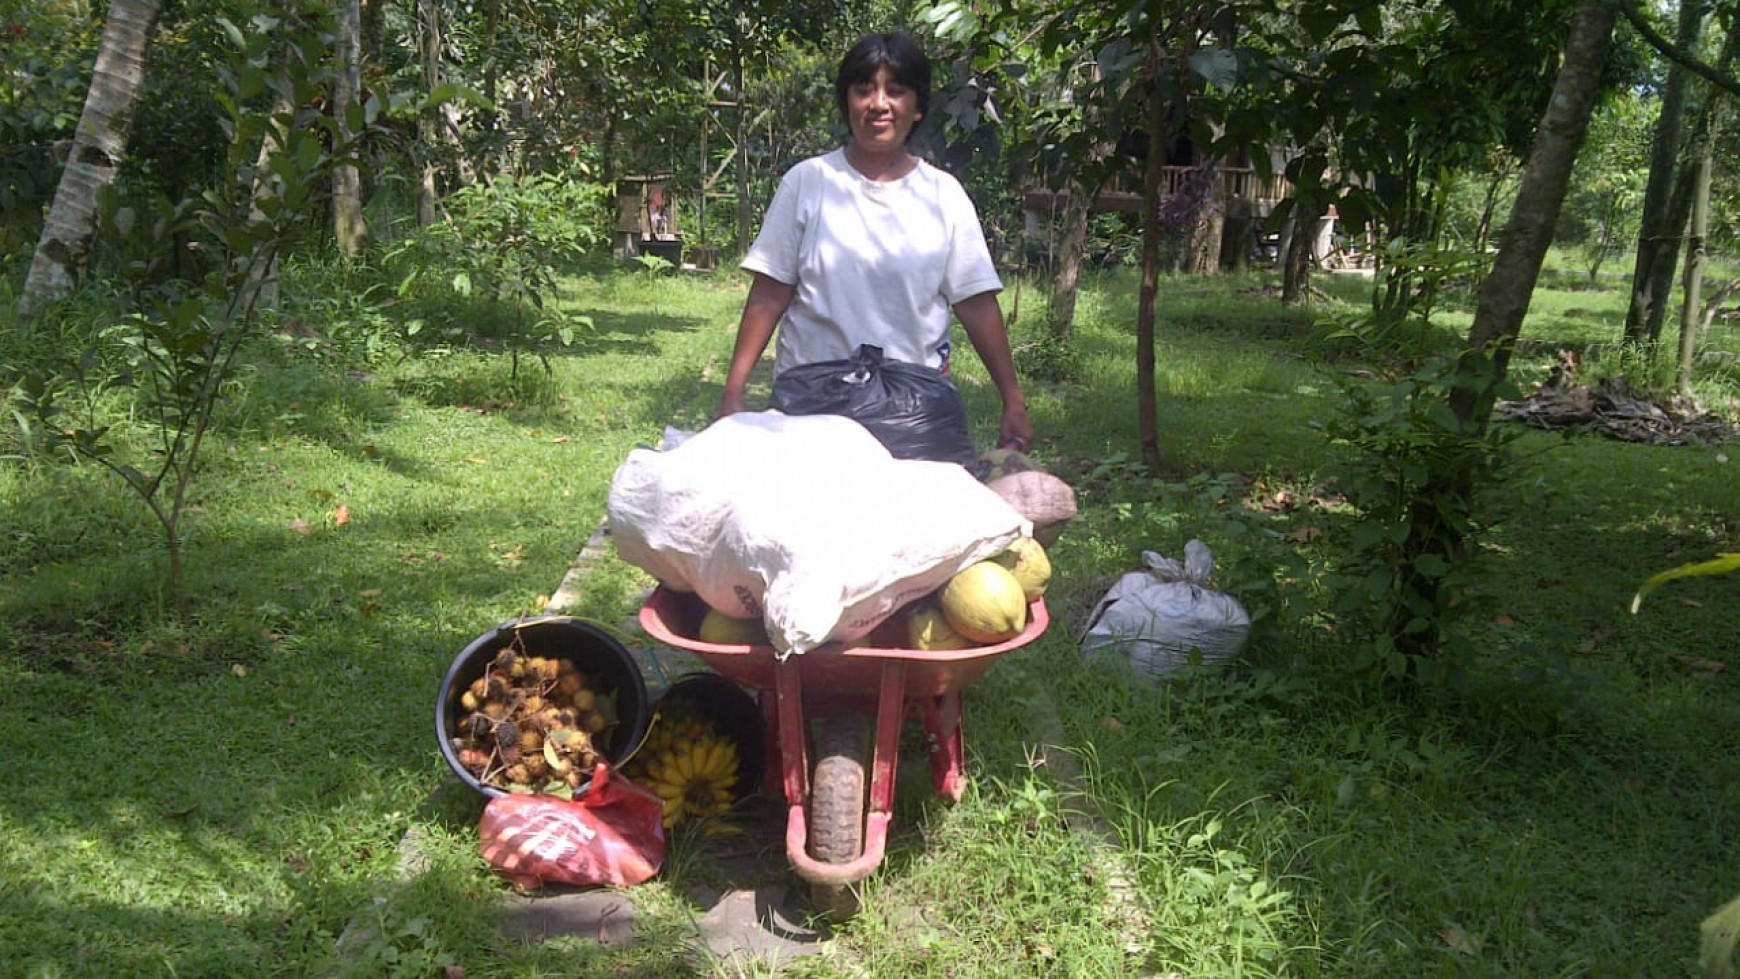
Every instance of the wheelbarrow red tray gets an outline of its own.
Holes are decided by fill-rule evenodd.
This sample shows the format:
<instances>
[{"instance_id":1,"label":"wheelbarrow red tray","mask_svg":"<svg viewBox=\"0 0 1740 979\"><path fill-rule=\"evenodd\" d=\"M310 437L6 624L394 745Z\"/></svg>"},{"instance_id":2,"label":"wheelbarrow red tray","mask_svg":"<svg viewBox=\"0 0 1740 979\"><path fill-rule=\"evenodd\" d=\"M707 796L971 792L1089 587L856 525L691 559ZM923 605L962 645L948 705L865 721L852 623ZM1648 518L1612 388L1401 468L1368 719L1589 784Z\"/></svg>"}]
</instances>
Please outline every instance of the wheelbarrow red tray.
<instances>
[{"instance_id":1,"label":"wheelbarrow red tray","mask_svg":"<svg viewBox=\"0 0 1740 979\"><path fill-rule=\"evenodd\" d=\"M885 660L896 659L907 662L907 692L909 696L935 696L966 686L983 674L1000 655L1030 643L1045 631L1050 621L1042 598L1029 605L1027 626L1016 636L1001 643L958 650L920 650L892 645L904 637L903 622L895 615L867 637L865 645L846 647L834 643L789 658L800 661L806 678L813 675L856 689L873 700L882 666ZM749 688L772 690L777 651L770 645L722 644L705 642L695 637L707 609L698 596L661 587L654 590L639 613L639 623L652 639L694 653L714 670Z\"/></svg>"},{"instance_id":2,"label":"wheelbarrow red tray","mask_svg":"<svg viewBox=\"0 0 1740 979\"><path fill-rule=\"evenodd\" d=\"M771 645L714 644L695 638L707 608L697 596L660 587L654 590L640 610L639 623L653 640L691 652L718 673L759 693L768 730L766 772L781 771L788 812L786 849L794 870L812 884L812 896L823 911L850 911L856 901L847 886L872 874L883 858L892 806L900 729L909 712L922 724L935 790L949 801L959 801L965 787L961 692L1004 654L1029 643L1045 632L1050 620L1042 598L1031 602L1023 632L1001 643L958 650L920 650L902 647L904 624L896 615L854 647L834 643L780 659ZM820 722L812 747L811 718Z\"/></svg>"}]
</instances>

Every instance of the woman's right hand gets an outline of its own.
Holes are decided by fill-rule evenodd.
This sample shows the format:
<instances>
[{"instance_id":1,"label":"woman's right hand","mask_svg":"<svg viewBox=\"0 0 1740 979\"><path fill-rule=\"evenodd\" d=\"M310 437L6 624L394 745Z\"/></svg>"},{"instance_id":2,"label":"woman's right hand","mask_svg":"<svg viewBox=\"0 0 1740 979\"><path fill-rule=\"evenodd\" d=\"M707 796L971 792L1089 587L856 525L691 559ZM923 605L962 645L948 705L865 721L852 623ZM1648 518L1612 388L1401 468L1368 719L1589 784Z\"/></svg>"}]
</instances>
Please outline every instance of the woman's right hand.
<instances>
[{"instance_id":1,"label":"woman's right hand","mask_svg":"<svg viewBox=\"0 0 1740 979\"><path fill-rule=\"evenodd\" d=\"M755 272L741 317L725 382L719 413L721 417L747 410L746 395L750 374L774 334L776 326L795 296L796 287Z\"/></svg>"}]
</instances>

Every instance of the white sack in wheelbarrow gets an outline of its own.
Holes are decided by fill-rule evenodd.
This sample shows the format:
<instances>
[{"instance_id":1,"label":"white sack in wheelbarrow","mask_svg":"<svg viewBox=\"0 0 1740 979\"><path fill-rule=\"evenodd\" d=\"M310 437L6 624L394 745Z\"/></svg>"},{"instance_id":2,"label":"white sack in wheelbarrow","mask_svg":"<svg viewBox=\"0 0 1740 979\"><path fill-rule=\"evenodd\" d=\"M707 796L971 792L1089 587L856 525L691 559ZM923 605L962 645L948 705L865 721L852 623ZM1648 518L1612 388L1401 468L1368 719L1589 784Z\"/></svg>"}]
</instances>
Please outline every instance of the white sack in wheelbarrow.
<instances>
[{"instance_id":1,"label":"white sack in wheelbarrow","mask_svg":"<svg viewBox=\"0 0 1740 979\"><path fill-rule=\"evenodd\" d=\"M613 477L607 505L608 524L620 555L670 588L698 594L710 607L739 618L761 618L779 655L806 652L826 642L860 639L899 608L937 588L963 568L998 553L1031 530L1031 523L958 464L894 458L861 424L837 415L793 416L769 412L731 414L665 451L634 449Z\"/></svg>"}]
</instances>

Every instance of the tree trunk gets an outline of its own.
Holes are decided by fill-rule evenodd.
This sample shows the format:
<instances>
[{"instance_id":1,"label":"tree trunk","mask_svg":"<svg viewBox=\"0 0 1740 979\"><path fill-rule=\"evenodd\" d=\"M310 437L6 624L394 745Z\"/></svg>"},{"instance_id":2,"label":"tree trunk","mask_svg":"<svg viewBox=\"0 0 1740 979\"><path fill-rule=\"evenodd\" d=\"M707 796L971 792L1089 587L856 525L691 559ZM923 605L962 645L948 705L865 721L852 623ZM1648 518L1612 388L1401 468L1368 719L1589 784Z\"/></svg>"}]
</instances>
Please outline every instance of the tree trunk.
<instances>
[{"instance_id":1,"label":"tree trunk","mask_svg":"<svg viewBox=\"0 0 1740 979\"><path fill-rule=\"evenodd\" d=\"M1148 140L1143 178L1143 233L1142 262L1136 330L1137 348L1136 376L1139 437L1143 461L1151 473L1159 473L1163 462L1159 444L1156 381L1156 313L1159 272L1162 258L1162 238L1165 233L1160 216L1163 171L1166 161L1166 114L1159 76L1164 63L1159 38L1154 37L1150 57L1153 73L1148 94Z\"/></svg>"},{"instance_id":2,"label":"tree trunk","mask_svg":"<svg viewBox=\"0 0 1740 979\"><path fill-rule=\"evenodd\" d=\"M1115 150L1115 142L1108 139L1094 139L1087 148L1085 158L1077 165L1068 182L1069 196L1064 209L1050 304L1052 337L1066 344L1072 335L1081 263L1087 240L1093 204L1102 180L1082 178L1084 173L1100 174L1100 166ZM1105 131L1098 99L1089 99L1084 103L1082 125L1083 132L1096 133ZM1096 64L1092 69L1092 80L1097 84L1101 79Z\"/></svg>"},{"instance_id":3,"label":"tree trunk","mask_svg":"<svg viewBox=\"0 0 1740 979\"><path fill-rule=\"evenodd\" d=\"M1659 343L1667 317L1680 252L1691 208L1691 188L1698 162L1688 153L1683 153L1681 163L1675 167L1670 195L1661 225L1668 232L1658 241L1646 292L1653 300L1644 315L1641 333L1644 342L1651 350ZM1692 139L1685 141L1688 145L1699 139L1694 123Z\"/></svg>"},{"instance_id":4,"label":"tree trunk","mask_svg":"<svg viewBox=\"0 0 1740 979\"><path fill-rule=\"evenodd\" d=\"M282 180L271 166L273 159L282 149L287 134L284 127L293 123L295 108L289 96L292 88L286 72L275 90L269 124L266 128L256 157L250 197L253 204L250 209L250 220L263 223L267 218L259 203L278 194ZM272 249L265 264L252 265L249 271L247 289L252 295L243 295L238 308L278 310L280 304L279 278L280 258L278 250Z\"/></svg>"},{"instance_id":5,"label":"tree trunk","mask_svg":"<svg viewBox=\"0 0 1740 979\"><path fill-rule=\"evenodd\" d=\"M361 7L362 58L366 61L380 62L385 51L385 14L391 0L370 0Z\"/></svg>"},{"instance_id":6,"label":"tree trunk","mask_svg":"<svg viewBox=\"0 0 1740 979\"><path fill-rule=\"evenodd\" d=\"M1493 219L1504 183L1508 180L1512 172L1507 153L1505 165L1496 168L1489 178L1484 194L1483 204L1474 235L1474 247L1477 253L1484 254L1488 246Z\"/></svg>"},{"instance_id":7,"label":"tree trunk","mask_svg":"<svg viewBox=\"0 0 1740 979\"><path fill-rule=\"evenodd\" d=\"M1491 271L1482 284L1467 346L1457 366L1457 382L1447 401L1462 434L1471 440L1484 433L1511 351L1517 338L1567 190L1573 164L1584 139L1606 61L1617 13L1610 0L1583 0L1573 15L1555 89L1543 117ZM1417 550L1406 555L1398 569L1404 580L1400 588L1412 607L1441 608L1445 578L1422 571L1430 564L1454 567L1468 542L1468 529L1458 515L1478 488L1470 471L1445 467L1429 476L1410 504L1409 523ZM1437 627L1410 633L1402 620L1389 623L1398 650L1413 661L1439 652L1443 635ZM1414 615L1402 607L1398 614Z\"/></svg>"},{"instance_id":8,"label":"tree trunk","mask_svg":"<svg viewBox=\"0 0 1740 979\"><path fill-rule=\"evenodd\" d=\"M1691 212L1684 277L1676 387L1680 397L1690 398L1701 312L1702 281L1706 262L1706 243L1713 163L1713 142L1706 129L1694 145L1697 161L1691 193Z\"/></svg>"},{"instance_id":9,"label":"tree trunk","mask_svg":"<svg viewBox=\"0 0 1740 979\"><path fill-rule=\"evenodd\" d=\"M1666 287L1671 283L1672 265L1668 264L1664 275L1662 267L1668 260L1669 240L1683 229L1673 222L1670 205L1691 74L1676 63L1669 69L1652 143L1650 168L1643 203L1630 302L1624 328L1624 340L1633 343L1653 343L1657 338L1650 335L1649 323L1654 313L1666 303ZM1707 4L1702 0L1681 0L1675 45L1688 52L1697 45Z\"/></svg>"},{"instance_id":10,"label":"tree trunk","mask_svg":"<svg viewBox=\"0 0 1740 979\"><path fill-rule=\"evenodd\" d=\"M1220 256L1225 223L1225 202L1221 186L1222 182L1217 174L1188 234L1183 261L1184 270L1192 274L1217 274L1220 270ZM1202 165L1214 165L1206 162Z\"/></svg>"},{"instance_id":11,"label":"tree trunk","mask_svg":"<svg viewBox=\"0 0 1740 979\"><path fill-rule=\"evenodd\" d=\"M361 27L360 0L339 0L335 10L338 26L337 62L338 70L334 85L333 111L340 132L354 155L359 148L354 145L358 135L352 129L349 117L353 108L360 103ZM341 254L353 258L360 255L367 243L368 231L362 210L360 172L355 164L346 162L334 168L332 210L335 237Z\"/></svg>"},{"instance_id":12,"label":"tree trunk","mask_svg":"<svg viewBox=\"0 0 1740 979\"><path fill-rule=\"evenodd\" d=\"M749 144L750 108L745 104L746 74L740 41L732 52L737 87L736 136L736 240L740 248L746 250L752 239L753 228L750 197Z\"/></svg>"},{"instance_id":13,"label":"tree trunk","mask_svg":"<svg viewBox=\"0 0 1740 979\"><path fill-rule=\"evenodd\" d=\"M500 16L500 0L487 0L485 19L485 54L486 60L482 94L485 102L490 108L483 113L484 129L488 143L493 145L499 122L496 108L499 90L499 57L497 53ZM485 170L490 169L486 163Z\"/></svg>"},{"instance_id":14,"label":"tree trunk","mask_svg":"<svg viewBox=\"0 0 1740 979\"><path fill-rule=\"evenodd\" d=\"M1450 397L1451 408L1467 430L1485 430L1499 385L1503 381L1510 353L1520 329L1564 200L1574 161L1584 139L1606 60L1617 12L1607 0L1582 0L1572 19L1558 79L1542 121L1491 271L1481 285L1476 312L1458 372L1469 382Z\"/></svg>"},{"instance_id":15,"label":"tree trunk","mask_svg":"<svg viewBox=\"0 0 1740 979\"><path fill-rule=\"evenodd\" d=\"M1282 301L1284 305L1295 305L1307 302L1310 297L1310 271L1313 260L1313 250L1318 227L1322 219L1324 209L1307 204L1304 199L1296 197L1287 221L1288 233L1283 243L1283 272Z\"/></svg>"},{"instance_id":16,"label":"tree trunk","mask_svg":"<svg viewBox=\"0 0 1740 979\"><path fill-rule=\"evenodd\" d=\"M437 151L439 119L432 110L425 110L419 121L419 141L423 160L416 197L418 225L427 228L438 220ZM442 32L438 0L417 0L419 39L419 55L425 92L431 92L440 85L442 76L441 60Z\"/></svg>"},{"instance_id":17,"label":"tree trunk","mask_svg":"<svg viewBox=\"0 0 1740 979\"><path fill-rule=\"evenodd\" d=\"M1052 337L1066 344L1072 335L1080 270L1090 222L1092 202L1098 188L1085 181L1072 178L1063 211L1056 258L1056 269L1050 302L1050 325Z\"/></svg>"},{"instance_id":18,"label":"tree trunk","mask_svg":"<svg viewBox=\"0 0 1740 979\"><path fill-rule=\"evenodd\" d=\"M161 8L161 0L112 0L105 22L99 52L75 136L28 273L19 304L20 315L28 316L70 293L85 269L96 222L99 190L112 184L123 160L136 101L144 80L148 51Z\"/></svg>"},{"instance_id":19,"label":"tree trunk","mask_svg":"<svg viewBox=\"0 0 1740 979\"><path fill-rule=\"evenodd\" d=\"M1218 258L1220 271L1238 274L1248 270L1255 245L1255 207L1253 201L1247 199L1227 198L1222 239Z\"/></svg>"},{"instance_id":20,"label":"tree trunk","mask_svg":"<svg viewBox=\"0 0 1740 979\"><path fill-rule=\"evenodd\" d=\"M1698 175L1708 144L1714 137L1715 116L1727 94L1704 84L1702 96L1689 110L1691 118L1682 121L1682 129L1691 133L1677 168L1665 224L1674 231L1663 243L1653 268L1650 295L1663 297L1651 307L1645 322L1645 336L1652 347L1661 339L1668 312L1666 298L1670 295L1682 239L1696 201ZM1716 62L1717 71L1727 72L1740 52L1740 31L1728 30Z\"/></svg>"}]
</instances>

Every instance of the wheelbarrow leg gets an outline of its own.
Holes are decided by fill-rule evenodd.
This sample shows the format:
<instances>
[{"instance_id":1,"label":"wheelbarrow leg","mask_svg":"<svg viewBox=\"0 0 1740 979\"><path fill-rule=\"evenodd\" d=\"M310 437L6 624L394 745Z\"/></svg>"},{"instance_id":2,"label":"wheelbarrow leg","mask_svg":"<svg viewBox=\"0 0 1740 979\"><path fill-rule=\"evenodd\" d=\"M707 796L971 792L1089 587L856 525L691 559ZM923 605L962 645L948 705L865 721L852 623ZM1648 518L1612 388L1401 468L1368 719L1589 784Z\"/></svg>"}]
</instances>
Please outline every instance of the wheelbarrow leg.
<instances>
[{"instance_id":1,"label":"wheelbarrow leg","mask_svg":"<svg viewBox=\"0 0 1740 979\"><path fill-rule=\"evenodd\" d=\"M780 699L773 689L764 689L757 695L763 723L763 748L762 777L758 793L770 797L776 794L784 794L781 741Z\"/></svg>"},{"instance_id":2,"label":"wheelbarrow leg","mask_svg":"<svg viewBox=\"0 0 1740 979\"><path fill-rule=\"evenodd\" d=\"M775 711L777 718L777 743L779 747L779 763L786 802L789 808L800 812L809 795L809 764L801 678L798 662L794 656L775 663Z\"/></svg>"},{"instance_id":3,"label":"wheelbarrow leg","mask_svg":"<svg viewBox=\"0 0 1740 979\"><path fill-rule=\"evenodd\" d=\"M921 703L922 721L935 791L951 802L959 802L965 790L966 780L964 769L964 740L962 730L962 702L960 690L953 690L937 696L923 699Z\"/></svg>"}]
</instances>

